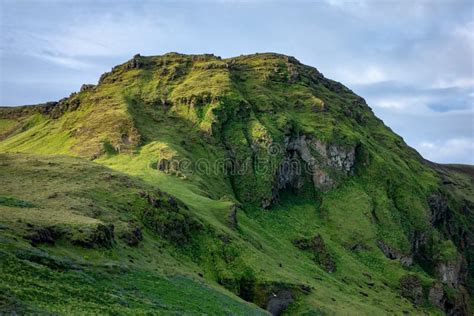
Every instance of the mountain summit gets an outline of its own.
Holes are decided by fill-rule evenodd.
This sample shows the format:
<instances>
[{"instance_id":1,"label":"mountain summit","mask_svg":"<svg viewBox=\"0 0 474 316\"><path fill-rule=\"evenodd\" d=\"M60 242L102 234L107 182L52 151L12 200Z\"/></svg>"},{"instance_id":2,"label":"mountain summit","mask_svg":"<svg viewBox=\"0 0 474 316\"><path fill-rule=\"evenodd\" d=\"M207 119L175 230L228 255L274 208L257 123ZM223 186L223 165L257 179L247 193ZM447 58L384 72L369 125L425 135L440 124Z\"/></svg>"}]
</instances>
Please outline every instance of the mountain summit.
<instances>
[{"instance_id":1,"label":"mountain summit","mask_svg":"<svg viewBox=\"0 0 474 316\"><path fill-rule=\"evenodd\" d=\"M362 97L292 57L268 52L225 59L212 55L168 54L148 57L138 55L101 76L97 85L83 85L79 92L53 103L0 109L0 213L1 263L0 312L117 313L266 314L398 314L403 313L469 315L474 284L474 170L471 166L439 165L428 162L378 119Z\"/></svg>"}]
</instances>

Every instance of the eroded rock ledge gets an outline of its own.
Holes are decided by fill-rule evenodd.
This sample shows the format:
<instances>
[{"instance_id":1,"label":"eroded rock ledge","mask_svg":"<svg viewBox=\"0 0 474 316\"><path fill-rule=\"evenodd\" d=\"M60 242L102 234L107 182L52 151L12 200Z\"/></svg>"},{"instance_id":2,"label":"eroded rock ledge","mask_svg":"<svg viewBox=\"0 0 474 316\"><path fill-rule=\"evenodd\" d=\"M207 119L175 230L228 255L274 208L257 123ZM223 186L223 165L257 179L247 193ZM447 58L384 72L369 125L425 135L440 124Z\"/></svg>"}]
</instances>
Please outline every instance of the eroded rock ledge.
<instances>
[{"instance_id":1,"label":"eroded rock ledge","mask_svg":"<svg viewBox=\"0 0 474 316\"><path fill-rule=\"evenodd\" d=\"M263 198L261 207L268 208L278 201L280 190L289 189L299 190L304 184L307 175L316 191L326 191L334 187L340 179L352 174L356 159L356 150L357 146L345 147L334 144L327 144L311 136L303 135L294 137L286 136L282 145L284 157L283 161L277 171L275 178L275 182L273 186L271 198Z\"/></svg>"}]
</instances>

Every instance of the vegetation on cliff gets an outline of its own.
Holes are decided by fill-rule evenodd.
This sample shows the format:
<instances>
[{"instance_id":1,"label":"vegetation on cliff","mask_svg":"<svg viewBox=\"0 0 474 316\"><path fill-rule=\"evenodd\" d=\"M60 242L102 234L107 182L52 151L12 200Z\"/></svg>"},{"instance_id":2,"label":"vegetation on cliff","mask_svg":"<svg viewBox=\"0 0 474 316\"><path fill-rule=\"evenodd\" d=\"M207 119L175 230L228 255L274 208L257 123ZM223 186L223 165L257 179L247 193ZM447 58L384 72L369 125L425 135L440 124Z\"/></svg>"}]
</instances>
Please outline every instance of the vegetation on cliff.
<instances>
[{"instance_id":1,"label":"vegetation on cliff","mask_svg":"<svg viewBox=\"0 0 474 316\"><path fill-rule=\"evenodd\" d=\"M57 102L33 106L0 109L0 275L0 311L77 313L98 311L111 313L164 312L255 314L263 313L334 314L439 313L468 314L473 284L474 201L473 170L471 166L443 166L429 163L374 116L366 102L347 88L291 57L268 53L224 59L211 55L186 55L171 53L161 56L146 57L138 55L102 76L97 85L84 85L79 92Z\"/></svg>"}]
</instances>

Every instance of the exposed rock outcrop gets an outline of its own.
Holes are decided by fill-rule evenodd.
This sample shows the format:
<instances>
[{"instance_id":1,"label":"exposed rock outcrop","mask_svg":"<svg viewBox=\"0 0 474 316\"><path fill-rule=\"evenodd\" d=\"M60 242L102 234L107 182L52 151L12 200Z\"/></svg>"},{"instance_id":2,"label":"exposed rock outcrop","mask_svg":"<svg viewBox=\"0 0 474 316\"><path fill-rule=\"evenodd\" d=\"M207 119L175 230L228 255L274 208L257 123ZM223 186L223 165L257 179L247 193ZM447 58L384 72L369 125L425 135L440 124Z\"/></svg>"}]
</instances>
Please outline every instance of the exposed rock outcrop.
<instances>
[{"instance_id":1,"label":"exposed rock outcrop","mask_svg":"<svg viewBox=\"0 0 474 316\"><path fill-rule=\"evenodd\" d=\"M427 243L428 242L427 233L426 233L422 231L413 231L410 236L411 250L411 254L415 257L417 257L424 256L423 252L423 248Z\"/></svg>"},{"instance_id":2,"label":"exposed rock outcrop","mask_svg":"<svg viewBox=\"0 0 474 316\"><path fill-rule=\"evenodd\" d=\"M30 241L33 246L35 246L44 243L54 245L57 238L59 234L57 233L53 227L31 227L28 232L25 238Z\"/></svg>"},{"instance_id":3,"label":"exposed rock outcrop","mask_svg":"<svg viewBox=\"0 0 474 316\"><path fill-rule=\"evenodd\" d=\"M444 311L447 315L458 316L470 315L468 308L468 294L464 287L460 286L458 289L447 291L441 282L434 282L427 291L428 292L426 298L431 305L435 306ZM404 275L400 280L400 287L401 295L411 301L416 305L420 305L425 303L425 297L421 281L416 275Z\"/></svg>"},{"instance_id":4,"label":"exposed rock outcrop","mask_svg":"<svg viewBox=\"0 0 474 316\"><path fill-rule=\"evenodd\" d=\"M400 255L399 251L393 248L388 244L381 240L379 240L378 242L377 240L377 245L379 248L387 258L391 259L393 259L391 260L400 258Z\"/></svg>"},{"instance_id":5,"label":"exposed rock outcrop","mask_svg":"<svg viewBox=\"0 0 474 316\"><path fill-rule=\"evenodd\" d=\"M377 241L377 245L386 257L392 260L399 259L401 264L406 267L408 267L412 265L414 260L412 254L405 254L398 250L394 248L382 240L378 240L380 241Z\"/></svg>"},{"instance_id":6,"label":"exposed rock outcrop","mask_svg":"<svg viewBox=\"0 0 474 316\"><path fill-rule=\"evenodd\" d=\"M431 195L428 199L428 203L430 210L430 222L433 226L438 227L441 225L446 224L450 217L449 212L448 202L448 198L438 193L436 193Z\"/></svg>"},{"instance_id":7,"label":"exposed rock outcrop","mask_svg":"<svg viewBox=\"0 0 474 316\"><path fill-rule=\"evenodd\" d=\"M93 84L83 84L80 89L80 93L81 92L89 91L95 88L96 86Z\"/></svg>"},{"instance_id":8,"label":"exposed rock outcrop","mask_svg":"<svg viewBox=\"0 0 474 316\"><path fill-rule=\"evenodd\" d=\"M301 136L291 139L289 138L285 139L285 145L286 151L296 151L304 162L308 165L312 174L315 187L322 190L329 189L334 183L334 179L331 179L326 169L333 169L342 172L347 175L351 172L355 162L355 147L347 149L340 146L326 144L310 136L301 135Z\"/></svg>"},{"instance_id":9,"label":"exposed rock outcrop","mask_svg":"<svg viewBox=\"0 0 474 316\"><path fill-rule=\"evenodd\" d=\"M459 286L460 283L464 281L463 268L463 261L461 256L457 256L457 258L453 260L447 261L441 261L437 263L436 269L436 273L438 278L442 283L447 284L455 288Z\"/></svg>"},{"instance_id":10,"label":"exposed rock outcrop","mask_svg":"<svg viewBox=\"0 0 474 316\"><path fill-rule=\"evenodd\" d=\"M310 136L301 135L294 137L287 136L282 145L282 152L284 155L284 159L276 173L274 186L272 190L272 198L263 198L262 205L264 208L268 208L278 200L278 195L279 191L286 188L290 188L297 191L304 185L306 175L311 179L312 184L316 190L328 191L338 182L331 174L338 173L345 176L352 174L355 163L355 152L356 146L347 148L333 144L327 144Z\"/></svg>"},{"instance_id":11,"label":"exposed rock outcrop","mask_svg":"<svg viewBox=\"0 0 474 316\"><path fill-rule=\"evenodd\" d=\"M272 315L280 315L290 304L294 302L294 298L292 292L288 290L281 290L280 292L274 293L271 294L268 300L266 308Z\"/></svg>"},{"instance_id":12,"label":"exposed rock outcrop","mask_svg":"<svg viewBox=\"0 0 474 316\"><path fill-rule=\"evenodd\" d=\"M202 228L202 224L195 219L184 209L179 207L173 208L169 201L161 201L160 206L156 206L145 209L141 212L140 217L143 224L159 235L172 242L179 244L187 243L192 241L193 233L199 232Z\"/></svg>"},{"instance_id":13,"label":"exposed rock outcrop","mask_svg":"<svg viewBox=\"0 0 474 316\"><path fill-rule=\"evenodd\" d=\"M468 307L469 297L468 292L462 286L456 294L447 297L444 306L444 310L447 316L467 316L472 314Z\"/></svg>"},{"instance_id":14,"label":"exposed rock outcrop","mask_svg":"<svg viewBox=\"0 0 474 316\"><path fill-rule=\"evenodd\" d=\"M410 300L417 305L421 305L423 302L423 290L420 279L415 275L405 275L400 279L400 283L401 295L406 298Z\"/></svg>"},{"instance_id":15,"label":"exposed rock outcrop","mask_svg":"<svg viewBox=\"0 0 474 316\"><path fill-rule=\"evenodd\" d=\"M330 253L329 252L321 235L317 234L314 238L303 238L294 240L293 243L296 247L302 250L309 251L313 254L313 260L325 270L329 273L335 272L336 268L336 265Z\"/></svg>"},{"instance_id":16,"label":"exposed rock outcrop","mask_svg":"<svg viewBox=\"0 0 474 316\"><path fill-rule=\"evenodd\" d=\"M140 67L144 64L140 54L135 54L132 59L128 61L125 65L125 69L135 69L142 68Z\"/></svg>"},{"instance_id":17,"label":"exposed rock outcrop","mask_svg":"<svg viewBox=\"0 0 474 316\"><path fill-rule=\"evenodd\" d=\"M234 204L230 207L229 212L227 218L229 226L233 229L237 229L238 225L237 212L238 207Z\"/></svg>"},{"instance_id":18,"label":"exposed rock outcrop","mask_svg":"<svg viewBox=\"0 0 474 316\"><path fill-rule=\"evenodd\" d=\"M129 222L125 230L121 232L120 236L119 236L122 241L129 246L137 246L143 238L143 235L141 229L137 224L133 222Z\"/></svg>"},{"instance_id":19,"label":"exposed rock outcrop","mask_svg":"<svg viewBox=\"0 0 474 316\"><path fill-rule=\"evenodd\" d=\"M462 199L456 202L449 194L443 191L438 191L429 196L427 200L430 212L430 221L431 225L439 230L446 239L444 245L448 245L447 253L443 254L439 254L435 261L435 275L439 281L448 286L457 290L459 294L454 298L446 299L447 314L449 310L455 311L458 310L462 311L467 309L466 301L462 296L466 291L464 287L472 277L472 272L469 268L472 264L472 252L469 247L470 242L469 239L470 234L469 229L463 221L456 220L454 216L462 216L469 215L472 207L467 201ZM448 185L455 185L457 183L445 180Z\"/></svg>"},{"instance_id":20,"label":"exposed rock outcrop","mask_svg":"<svg viewBox=\"0 0 474 316\"><path fill-rule=\"evenodd\" d=\"M436 282L430 287L429 291L428 296L429 303L443 310L444 310L445 306L445 303L446 299L443 287L441 283L437 282Z\"/></svg>"},{"instance_id":21,"label":"exposed rock outcrop","mask_svg":"<svg viewBox=\"0 0 474 316\"><path fill-rule=\"evenodd\" d=\"M139 192L138 195L147 202L149 206L140 211L139 218L142 224L150 229L155 233L174 243L182 244L192 241L192 235L203 228L201 223L189 213L188 207L175 198L156 189L154 192Z\"/></svg>"},{"instance_id":22,"label":"exposed rock outcrop","mask_svg":"<svg viewBox=\"0 0 474 316\"><path fill-rule=\"evenodd\" d=\"M104 224L100 223L93 227L89 227L85 228L75 236L71 236L71 243L87 248L101 247L106 248L112 248L115 242L114 237L114 224Z\"/></svg>"}]
</instances>

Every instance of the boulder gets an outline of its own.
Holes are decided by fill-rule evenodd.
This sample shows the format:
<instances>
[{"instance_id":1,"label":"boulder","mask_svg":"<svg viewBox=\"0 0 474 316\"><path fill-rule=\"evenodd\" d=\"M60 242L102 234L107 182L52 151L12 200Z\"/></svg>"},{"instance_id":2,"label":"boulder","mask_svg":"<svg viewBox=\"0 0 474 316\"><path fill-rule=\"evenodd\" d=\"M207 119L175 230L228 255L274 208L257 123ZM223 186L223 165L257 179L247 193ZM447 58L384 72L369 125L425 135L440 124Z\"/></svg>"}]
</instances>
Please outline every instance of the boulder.
<instances>
[{"instance_id":1,"label":"boulder","mask_svg":"<svg viewBox=\"0 0 474 316\"><path fill-rule=\"evenodd\" d=\"M384 240L379 240L378 242L377 240L377 245L379 248L387 258L394 260L394 259L398 259L400 256L400 255L399 251L394 248L393 248L388 244L383 241Z\"/></svg>"},{"instance_id":2,"label":"boulder","mask_svg":"<svg viewBox=\"0 0 474 316\"><path fill-rule=\"evenodd\" d=\"M268 299L266 307L267 311L268 311L273 315L280 315L290 304L294 302L294 298L292 292L288 290L280 290L280 291L276 293L272 293Z\"/></svg>"},{"instance_id":3,"label":"boulder","mask_svg":"<svg viewBox=\"0 0 474 316\"><path fill-rule=\"evenodd\" d=\"M406 298L413 302L415 304L420 306L423 302L423 290L420 279L415 275L404 275L400 280L401 295Z\"/></svg>"},{"instance_id":4,"label":"boulder","mask_svg":"<svg viewBox=\"0 0 474 316\"><path fill-rule=\"evenodd\" d=\"M430 287L428 297L430 304L444 310L445 300L446 300L444 291L442 283L436 282Z\"/></svg>"},{"instance_id":5,"label":"boulder","mask_svg":"<svg viewBox=\"0 0 474 316\"><path fill-rule=\"evenodd\" d=\"M377 245L386 257L392 260L399 259L400 263L405 267L409 267L413 265L414 261L414 258L412 253L406 254L404 254L398 250L388 244L382 240L378 240Z\"/></svg>"},{"instance_id":6,"label":"boulder","mask_svg":"<svg viewBox=\"0 0 474 316\"><path fill-rule=\"evenodd\" d=\"M129 246L137 246L143 238L143 235L141 229L136 223L130 222L129 222L126 229L119 236L121 240Z\"/></svg>"},{"instance_id":7,"label":"boulder","mask_svg":"<svg viewBox=\"0 0 474 316\"><path fill-rule=\"evenodd\" d=\"M80 92L83 92L91 90L95 88L95 85L93 84L83 84L80 89Z\"/></svg>"},{"instance_id":8,"label":"boulder","mask_svg":"<svg viewBox=\"0 0 474 316\"><path fill-rule=\"evenodd\" d=\"M28 233L25 237L25 239L29 240L33 246L44 243L52 245L56 244L55 243L56 238L58 234L56 232L53 227L33 227L29 228Z\"/></svg>"},{"instance_id":9,"label":"boulder","mask_svg":"<svg viewBox=\"0 0 474 316\"><path fill-rule=\"evenodd\" d=\"M335 272L336 266L334 261L326 246L324 241L321 235L317 234L314 238L309 239L305 238L294 240L293 243L299 249L312 252L314 256L313 259L316 263L322 267L326 272L331 273Z\"/></svg>"},{"instance_id":10,"label":"boulder","mask_svg":"<svg viewBox=\"0 0 474 316\"><path fill-rule=\"evenodd\" d=\"M106 224L98 223L95 227L91 228L86 228L82 230L78 236L72 237L71 240L72 243L86 248L112 248L115 242L114 237L114 224Z\"/></svg>"},{"instance_id":11,"label":"boulder","mask_svg":"<svg viewBox=\"0 0 474 316\"><path fill-rule=\"evenodd\" d=\"M337 146L332 145L328 147L327 153L328 165L334 168L342 171L346 173L350 173L355 162L355 147L347 150Z\"/></svg>"},{"instance_id":12,"label":"boulder","mask_svg":"<svg viewBox=\"0 0 474 316\"><path fill-rule=\"evenodd\" d=\"M128 61L125 65L125 69L137 69L142 67L143 65L143 61L140 54L135 54L132 59Z\"/></svg>"},{"instance_id":13,"label":"boulder","mask_svg":"<svg viewBox=\"0 0 474 316\"><path fill-rule=\"evenodd\" d=\"M436 267L436 271L438 278L442 283L447 284L453 287L457 287L460 283L461 279L462 261L460 257L458 257L457 260L454 260L446 262L439 262Z\"/></svg>"}]
</instances>

